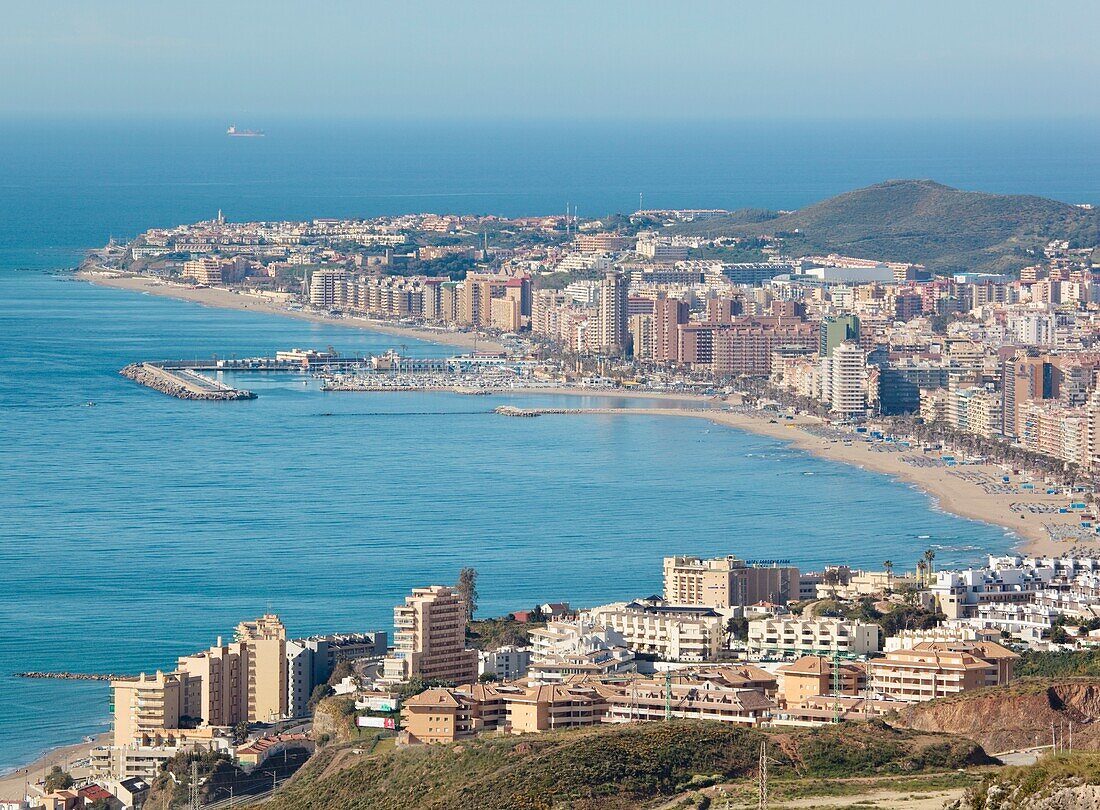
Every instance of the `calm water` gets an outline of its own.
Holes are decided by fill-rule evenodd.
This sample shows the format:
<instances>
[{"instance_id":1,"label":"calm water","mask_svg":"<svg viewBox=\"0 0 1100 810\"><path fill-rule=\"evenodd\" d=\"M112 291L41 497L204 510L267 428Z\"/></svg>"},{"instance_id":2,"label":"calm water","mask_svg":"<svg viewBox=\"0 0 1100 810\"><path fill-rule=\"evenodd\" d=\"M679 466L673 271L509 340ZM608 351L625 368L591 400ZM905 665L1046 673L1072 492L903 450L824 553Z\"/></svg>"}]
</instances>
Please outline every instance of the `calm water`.
<instances>
[{"instance_id":1,"label":"calm water","mask_svg":"<svg viewBox=\"0 0 1100 810\"><path fill-rule=\"evenodd\" d=\"M577 202L582 214L634 208L641 190L647 206L797 206L845 189L890 177L924 176L973 188L1041 193L1073 201L1098 201L1097 129L862 126L651 127L319 128L270 124L266 140L226 140L219 125L35 125L0 122L0 455L0 770L107 725L105 684L16 680L8 674L19 670L150 671L229 633L236 622L270 609L280 613L293 633L389 628L392 607L412 586L451 581L463 564L480 569L481 613L496 614L553 598L581 604L648 594L660 589L660 557L675 552L791 558L806 568L833 561L904 564L934 544L943 563L964 562L1009 545L1002 530L934 512L926 496L880 476L814 459L769 440L691 420L649 416L506 419L490 414L498 398L405 394L325 394L293 375L247 379L261 398L247 403L188 403L164 397L117 377L117 368L139 358L264 353L291 346L334 346L347 351L379 351L402 342L421 355L448 350L414 341L250 313L231 312L75 283L32 270L72 264L81 248L149 227L211 216L219 206L235 219L378 214L416 209L535 214Z\"/></svg>"}]
</instances>

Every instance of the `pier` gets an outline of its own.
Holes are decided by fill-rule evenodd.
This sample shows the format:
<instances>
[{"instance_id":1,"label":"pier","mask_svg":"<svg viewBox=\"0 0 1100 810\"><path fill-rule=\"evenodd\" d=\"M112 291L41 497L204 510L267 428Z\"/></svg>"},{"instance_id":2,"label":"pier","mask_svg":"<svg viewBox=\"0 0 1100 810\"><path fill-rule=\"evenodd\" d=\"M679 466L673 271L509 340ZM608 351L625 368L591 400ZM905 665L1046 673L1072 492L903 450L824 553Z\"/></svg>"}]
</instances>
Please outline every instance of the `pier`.
<instances>
[{"instance_id":1,"label":"pier","mask_svg":"<svg viewBox=\"0 0 1100 810\"><path fill-rule=\"evenodd\" d=\"M187 400L228 401L253 399L257 396L250 391L233 388L220 382L204 376L189 368L181 367L170 369L156 363L138 363L129 365L119 371L121 375L138 383L168 395Z\"/></svg>"}]
</instances>

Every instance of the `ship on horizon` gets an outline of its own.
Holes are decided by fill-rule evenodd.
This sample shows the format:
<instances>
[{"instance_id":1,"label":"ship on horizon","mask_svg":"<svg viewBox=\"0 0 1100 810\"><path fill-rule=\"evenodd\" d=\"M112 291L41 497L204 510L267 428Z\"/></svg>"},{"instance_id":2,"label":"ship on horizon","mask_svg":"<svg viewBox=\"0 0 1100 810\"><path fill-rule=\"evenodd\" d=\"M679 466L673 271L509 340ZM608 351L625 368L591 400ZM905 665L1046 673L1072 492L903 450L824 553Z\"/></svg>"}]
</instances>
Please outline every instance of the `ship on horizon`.
<instances>
[{"instance_id":1,"label":"ship on horizon","mask_svg":"<svg viewBox=\"0 0 1100 810\"><path fill-rule=\"evenodd\" d=\"M248 129L238 130L235 125L230 125L225 133L231 137L264 137L265 133L261 130L254 130Z\"/></svg>"}]
</instances>

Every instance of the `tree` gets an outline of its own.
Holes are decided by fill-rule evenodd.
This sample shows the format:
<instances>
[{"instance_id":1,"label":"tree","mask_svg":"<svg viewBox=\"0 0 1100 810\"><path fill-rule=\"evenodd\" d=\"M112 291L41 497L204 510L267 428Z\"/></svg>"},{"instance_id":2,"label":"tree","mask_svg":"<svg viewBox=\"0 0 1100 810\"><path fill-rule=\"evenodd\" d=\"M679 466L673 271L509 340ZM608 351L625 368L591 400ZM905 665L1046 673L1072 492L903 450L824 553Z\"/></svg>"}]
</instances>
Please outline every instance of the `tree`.
<instances>
[{"instance_id":1,"label":"tree","mask_svg":"<svg viewBox=\"0 0 1100 810\"><path fill-rule=\"evenodd\" d=\"M1070 640L1069 635L1063 626L1055 626L1051 632L1050 637L1050 642L1057 644L1067 644Z\"/></svg>"},{"instance_id":2,"label":"tree","mask_svg":"<svg viewBox=\"0 0 1100 810\"><path fill-rule=\"evenodd\" d=\"M729 642L736 640L747 640L749 621L742 617L732 617L727 620L726 627Z\"/></svg>"},{"instance_id":3,"label":"tree","mask_svg":"<svg viewBox=\"0 0 1100 810\"><path fill-rule=\"evenodd\" d=\"M478 680L481 683L487 683L496 682L498 679L496 674L492 672L484 672L479 675Z\"/></svg>"},{"instance_id":4,"label":"tree","mask_svg":"<svg viewBox=\"0 0 1100 810\"><path fill-rule=\"evenodd\" d=\"M109 799L105 798L99 798L87 805L86 806L86 810L111 810L111 804Z\"/></svg>"},{"instance_id":5,"label":"tree","mask_svg":"<svg viewBox=\"0 0 1100 810\"><path fill-rule=\"evenodd\" d=\"M48 773L44 782L44 787L47 792L53 792L70 788L74 783L72 776L58 765L54 765Z\"/></svg>"},{"instance_id":6,"label":"tree","mask_svg":"<svg viewBox=\"0 0 1100 810\"><path fill-rule=\"evenodd\" d=\"M328 683L320 684L314 687L307 705L307 710L312 715L318 704L325 698L335 694L335 690Z\"/></svg>"},{"instance_id":7,"label":"tree","mask_svg":"<svg viewBox=\"0 0 1100 810\"><path fill-rule=\"evenodd\" d=\"M469 567L463 567L460 572L458 583L456 586L456 592L465 604L467 613L467 619L472 620L476 611L477 607L478 592L476 587L477 573L476 569Z\"/></svg>"},{"instance_id":8,"label":"tree","mask_svg":"<svg viewBox=\"0 0 1100 810\"><path fill-rule=\"evenodd\" d=\"M239 721L233 728L233 737L235 745L241 745L248 739L249 731L249 725L247 721Z\"/></svg>"},{"instance_id":9,"label":"tree","mask_svg":"<svg viewBox=\"0 0 1100 810\"><path fill-rule=\"evenodd\" d=\"M892 572L894 565L891 560L885 560L883 564L884 569L889 576Z\"/></svg>"}]
</instances>

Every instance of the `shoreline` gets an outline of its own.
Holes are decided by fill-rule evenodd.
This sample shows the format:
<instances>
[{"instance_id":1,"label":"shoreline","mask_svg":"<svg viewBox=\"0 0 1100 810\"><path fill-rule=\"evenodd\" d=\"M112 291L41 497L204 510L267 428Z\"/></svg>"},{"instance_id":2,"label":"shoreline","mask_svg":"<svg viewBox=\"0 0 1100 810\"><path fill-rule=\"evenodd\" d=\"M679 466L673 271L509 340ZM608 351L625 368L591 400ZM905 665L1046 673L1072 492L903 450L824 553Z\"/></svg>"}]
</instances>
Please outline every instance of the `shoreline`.
<instances>
[{"instance_id":1,"label":"shoreline","mask_svg":"<svg viewBox=\"0 0 1100 810\"><path fill-rule=\"evenodd\" d=\"M817 419L803 416L772 425L764 417L716 409L709 413L684 409L631 408L625 412L702 417L721 425L779 439L793 447L816 456L891 476L918 488L931 499L931 508L1006 529L1018 539L1013 548L1032 554L1055 554L1067 552L1077 544L1053 540L1042 525L1046 522L1073 526L1079 518L1073 514L1023 515L1009 508L1015 502L1065 505L1066 498L1036 491L1011 495L988 494L977 484L953 474L948 467L918 467L901 461L902 454L921 455L918 451L874 452L869 444L832 442L806 432L803 428L821 423ZM245 295L218 288L193 288L143 276L111 274L82 269L74 275L77 279L102 286L174 298L211 307L259 312L419 339L429 342L472 348L475 336L465 332L442 332L362 318L335 318L316 313L290 310L256 296ZM486 392L498 396L558 395L683 401L714 405L723 401L717 397L691 393L589 389L565 385ZM998 478L1004 472L998 465L967 465L961 469ZM479 346L501 348L497 341L478 339Z\"/></svg>"},{"instance_id":2,"label":"shoreline","mask_svg":"<svg viewBox=\"0 0 1100 810\"><path fill-rule=\"evenodd\" d=\"M58 746L47 750L28 764L16 766L10 769L0 770L0 801L22 798L25 784L33 784L43 779L53 765L59 765L64 768L68 763L88 758L92 749L99 746L110 744L113 734L108 731L93 735L93 740Z\"/></svg>"},{"instance_id":3,"label":"shoreline","mask_svg":"<svg viewBox=\"0 0 1100 810\"><path fill-rule=\"evenodd\" d=\"M579 408L546 416L567 416L576 414L649 415L701 418L715 424L775 439L815 457L885 475L916 488L930 499L930 508L1004 529L1014 537L1013 549L1022 553L1038 555L1060 555L1080 546L1079 542L1057 541L1049 536L1043 524L1076 525L1080 519L1077 513L1022 514L1011 509L1013 503L1047 504L1064 507L1069 499L1064 495L1047 495L1045 490L993 494L974 481L961 477L957 473L984 475L999 480L1005 471L997 464L946 466L915 466L902 460L927 455L918 450L876 451L870 442L854 440L849 444L820 437L804 430L821 424L817 418L801 416L769 422L767 416L705 407L697 408L630 408ZM531 393L599 395L586 390L546 388ZM676 399L713 403L712 399L698 395L681 394ZM629 392L640 398L661 399L661 394ZM1099 548L1089 548L1095 554Z\"/></svg>"},{"instance_id":4,"label":"shoreline","mask_svg":"<svg viewBox=\"0 0 1100 810\"><path fill-rule=\"evenodd\" d=\"M361 317L334 317L320 313L289 309L261 296L237 292L222 288L203 287L197 288L139 275L129 275L97 271L81 268L73 274L74 279L98 286L150 294L198 304L214 308L253 312L290 317L317 323L340 326L468 349L500 351L503 347L495 338L476 337L471 332L436 330L424 327L399 325L392 322Z\"/></svg>"},{"instance_id":5,"label":"shoreline","mask_svg":"<svg viewBox=\"0 0 1100 810\"><path fill-rule=\"evenodd\" d=\"M854 440L849 444L822 438L805 429L823 424L819 418L803 416L771 422L768 415L726 410L720 406L739 403L739 397L724 398L692 393L580 388L566 385L486 391L494 397L559 396L643 399L699 403L698 409L668 407L578 408L554 415L653 415L699 418L721 426L770 438L815 457L885 475L917 489L929 498L929 508L1001 528L1013 535L1013 548L1023 553L1045 555L1065 554L1078 544L1051 539L1043 523L1076 524L1078 514L1029 514L1024 517L1010 508L1013 502L1065 504L1068 497L1046 495L1044 490L998 494L987 493L980 485L951 472L974 472L999 477L1004 473L999 465L931 466L913 466L901 458L924 456L920 450L875 451L870 443ZM435 331L360 318L334 318L314 313L291 311L263 299L214 288L189 288L139 276L119 276L80 269L74 278L96 285L168 297L215 308L252 311L414 338L438 344L472 347L475 338L470 333ZM94 741L58 746L43 753L32 762L0 772L0 800L23 788L24 782L42 778L52 765L87 757L89 750L110 740L110 732L95 735ZM500 347L498 342L478 339L479 345Z\"/></svg>"}]
</instances>

